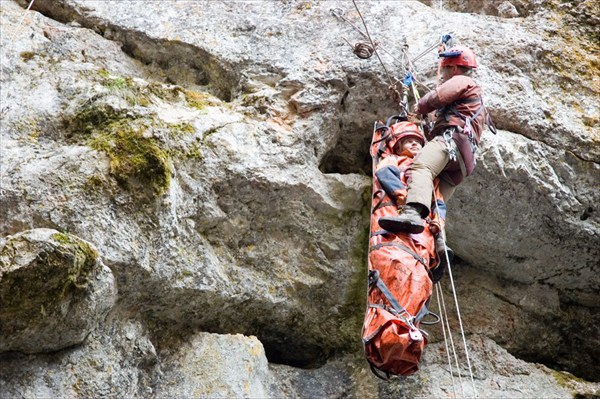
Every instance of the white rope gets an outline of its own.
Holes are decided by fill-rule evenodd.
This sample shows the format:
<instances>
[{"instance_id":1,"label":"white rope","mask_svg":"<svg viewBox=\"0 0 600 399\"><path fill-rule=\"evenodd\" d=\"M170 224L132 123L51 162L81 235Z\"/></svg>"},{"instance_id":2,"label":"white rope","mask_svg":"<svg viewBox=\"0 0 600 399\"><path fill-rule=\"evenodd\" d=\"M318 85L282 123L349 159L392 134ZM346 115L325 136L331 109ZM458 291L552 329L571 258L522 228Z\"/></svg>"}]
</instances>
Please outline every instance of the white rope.
<instances>
[{"instance_id":1,"label":"white rope","mask_svg":"<svg viewBox=\"0 0 600 399\"><path fill-rule=\"evenodd\" d=\"M447 264L448 274L450 279L453 296L458 320L466 358L473 391L475 397L477 396L477 392L475 387L472 369L470 361L469 351L467 345L463 326L462 319L454 282L453 276L449 259L447 248L445 243L446 241L445 229L442 229L441 232L443 236L444 242L444 250L446 258ZM437 198L436 203L437 205Z\"/></svg>"},{"instance_id":2,"label":"white rope","mask_svg":"<svg viewBox=\"0 0 600 399\"><path fill-rule=\"evenodd\" d=\"M450 350L448 346L448 340L446 331L448 320L447 315L445 309L445 305L442 310L443 300L441 297L441 289L440 284L436 284L436 295L438 303L438 307L440 316L440 321L441 323L444 340L450 375L451 376L452 386L454 397L457 397L456 392L456 385L454 379L454 375L452 369L452 362L450 354Z\"/></svg>"},{"instance_id":3,"label":"white rope","mask_svg":"<svg viewBox=\"0 0 600 399\"><path fill-rule=\"evenodd\" d=\"M448 319L448 314L445 305L445 300L443 294L443 292L440 287L440 292L442 301L442 305L444 312L446 316L446 322L447 334L449 338L450 343L450 347L452 351L452 356L454 360L456 367L456 371L461 389L461 393L463 398L465 397L464 389L463 386L462 375L460 371L460 367L458 357L458 353L456 349L456 346L454 342L453 336Z\"/></svg>"},{"instance_id":4,"label":"white rope","mask_svg":"<svg viewBox=\"0 0 600 399\"><path fill-rule=\"evenodd\" d=\"M476 397L477 393L474 382L468 347L467 347L460 309L458 301L452 272L451 268L451 264L448 253L448 249L446 245L446 240L445 227L438 233L442 235L444 250L444 254L446 261L449 276L457 315L466 358L474 395ZM456 363L461 390L463 389L462 379L458 363L458 359L455 348L453 337L450 328L448 332ZM445 303L443 299L443 293L440 287L440 291L442 298L442 305L444 308L444 314L446 314ZM436 207L438 203L437 195L434 188L433 194ZM464 398L464 390L462 393ZM449 322L447 324L449 329Z\"/></svg>"},{"instance_id":5,"label":"white rope","mask_svg":"<svg viewBox=\"0 0 600 399\"><path fill-rule=\"evenodd\" d=\"M31 0L28 6L24 12L19 23L18 24L16 28L13 32L13 34L10 38L11 42L13 40L20 31L21 26L25 18L28 11L29 11L33 4L35 0Z\"/></svg>"},{"instance_id":6,"label":"white rope","mask_svg":"<svg viewBox=\"0 0 600 399\"><path fill-rule=\"evenodd\" d=\"M445 229L443 229L438 233L442 235L444 248L444 255L445 257L453 295L463 343L468 367L473 390L475 396L477 395L471 366L469 353L467 345L458 301L448 253L448 249L446 245L446 238ZM446 318L446 324L448 328L448 335L450 339L452 350L454 354L460 384L463 396L464 398L464 393L461 374L458 364L458 358L449 324ZM442 305L444 308L444 314L447 318L447 314L445 308L445 303L443 300L443 293L440 287L439 291L442 297ZM438 200L437 195L434 188L433 194L436 206L437 206ZM419 100L417 91L413 91L415 102ZM433 46L424 52L425 53L434 48ZM410 71L411 63L409 58L409 69ZM444 332L444 339L447 340L446 335ZM406 54L406 49L402 52ZM451 376L452 374L452 370L450 370ZM427 141L427 140L424 136L424 140Z\"/></svg>"}]
</instances>

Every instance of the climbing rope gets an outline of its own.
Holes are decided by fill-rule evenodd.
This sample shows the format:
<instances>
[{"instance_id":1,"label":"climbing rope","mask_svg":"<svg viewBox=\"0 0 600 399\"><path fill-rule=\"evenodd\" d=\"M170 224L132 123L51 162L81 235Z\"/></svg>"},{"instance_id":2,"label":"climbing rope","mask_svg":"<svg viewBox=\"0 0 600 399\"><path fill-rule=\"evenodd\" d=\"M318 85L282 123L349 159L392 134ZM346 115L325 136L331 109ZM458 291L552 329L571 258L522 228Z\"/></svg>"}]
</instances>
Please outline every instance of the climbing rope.
<instances>
[{"instance_id":1,"label":"climbing rope","mask_svg":"<svg viewBox=\"0 0 600 399\"><path fill-rule=\"evenodd\" d=\"M374 42L368 30L368 28L355 0L352 0L356 10L363 24L365 31L365 33L370 43L370 47L375 55L376 55L389 81L389 88L392 93L392 97L401 109L408 115L408 110L406 104L400 100L402 95L403 94L399 91L403 88L398 89L398 80L393 81L388 70L382 60L377 50L377 43Z\"/></svg>"},{"instance_id":2,"label":"climbing rope","mask_svg":"<svg viewBox=\"0 0 600 399\"><path fill-rule=\"evenodd\" d=\"M336 17L341 19L347 23L356 31L362 36L366 39L368 39L368 35L359 28L348 19L344 15L343 9L336 8L329 11ZM377 43L379 49L387 54L402 65L404 64L402 60L400 60L391 52L387 50L379 43ZM350 43L345 39L344 39L351 47L355 47Z\"/></svg>"},{"instance_id":3,"label":"climbing rope","mask_svg":"<svg viewBox=\"0 0 600 399\"><path fill-rule=\"evenodd\" d=\"M374 41L371 36L364 18L355 0L352 0L354 6L362 22L364 28L364 32L345 17L340 9L332 9L331 11L333 15L343 20L349 24L364 37L369 41L358 42L353 46L347 39L343 38L351 47L355 55L362 59L366 59L371 58L374 54L378 59L385 73L389 83L388 87L392 94L392 98L402 112L408 113L407 105L402 103L402 93L404 89L401 82L397 79L392 79L387 67L386 67L377 50L380 46L379 43ZM389 52L381 47L381 49L392 56L397 61L401 62Z\"/></svg>"},{"instance_id":4,"label":"climbing rope","mask_svg":"<svg viewBox=\"0 0 600 399\"><path fill-rule=\"evenodd\" d=\"M375 43L375 47L370 44L371 43L365 42L358 42L353 45L344 38L345 41L352 47L353 53L362 59L366 59L371 58L374 53L378 43Z\"/></svg>"},{"instance_id":5,"label":"climbing rope","mask_svg":"<svg viewBox=\"0 0 600 399\"><path fill-rule=\"evenodd\" d=\"M477 392L475 387L471 363L463 326L462 319L455 286L448 253L447 247L445 243L446 237L444 228L441 232L443 234L444 244L444 251L446 259L449 278L450 279L451 287L459 324L462 341L464 349L471 382L474 394L474 396L477 396ZM461 386L462 388L462 381Z\"/></svg>"},{"instance_id":6,"label":"climbing rope","mask_svg":"<svg viewBox=\"0 0 600 399\"><path fill-rule=\"evenodd\" d=\"M439 234L442 234L444 249L444 254L446 262L457 315L463 345L474 396L477 396L470 359L469 352L466 341L462 319L452 272L451 267L451 263L449 258L448 249L446 245L446 237L445 228L442 228ZM448 47L452 45L453 39L450 33L441 37L438 47L438 52L443 51ZM453 339L451 333L449 336L457 367L457 371L459 378L459 382L461 386L461 391L463 386L460 372L458 369L458 357L457 357ZM438 199L434 189L434 200L437 205ZM439 67L442 63L438 63L438 82L439 80ZM441 287L438 287L439 290L441 294ZM446 318L446 324L449 326ZM464 391L462 391L463 396L464 398ZM446 313L443 314L447 317Z\"/></svg>"},{"instance_id":7,"label":"climbing rope","mask_svg":"<svg viewBox=\"0 0 600 399\"><path fill-rule=\"evenodd\" d=\"M456 385L454 380L454 376L450 349L448 343L451 338L452 337L448 338L448 334L452 334L448 322L448 316L446 312L445 303L443 296L443 292L440 286L440 284L436 284L436 296L438 303L438 308L444 340L449 369L454 397L457 397L456 392ZM452 354L456 354L455 348L452 345ZM462 388L462 382L461 385Z\"/></svg>"},{"instance_id":8,"label":"climbing rope","mask_svg":"<svg viewBox=\"0 0 600 399\"><path fill-rule=\"evenodd\" d=\"M457 295L451 267L451 263L449 258L448 249L446 245L446 238L445 227L438 232L442 235L444 246L444 253L452 292L458 321L466 359L473 391L474 398L478 395L475 387L472 369L470 361L469 351L467 345ZM444 320L448 330L448 338L444 332L444 340L446 345L446 349L449 356L447 339L449 338L457 369L457 373L463 397L465 397L463 387L462 379L459 367L457 353L452 334L450 329L442 290L440 284L436 284L436 289L439 293L438 300L439 304L441 303L443 307L443 313L440 308L440 317ZM437 195L434 190L433 194L435 203L438 203ZM450 372L452 375L452 368L450 368ZM445 326L443 322L441 326Z\"/></svg>"},{"instance_id":9,"label":"climbing rope","mask_svg":"<svg viewBox=\"0 0 600 399\"><path fill-rule=\"evenodd\" d=\"M11 41L15 38L20 31L21 26L24 20L27 13L31 8L35 0L31 0L28 6L24 12L22 16L20 21L17 26L13 32L12 36L10 38Z\"/></svg>"}]
</instances>

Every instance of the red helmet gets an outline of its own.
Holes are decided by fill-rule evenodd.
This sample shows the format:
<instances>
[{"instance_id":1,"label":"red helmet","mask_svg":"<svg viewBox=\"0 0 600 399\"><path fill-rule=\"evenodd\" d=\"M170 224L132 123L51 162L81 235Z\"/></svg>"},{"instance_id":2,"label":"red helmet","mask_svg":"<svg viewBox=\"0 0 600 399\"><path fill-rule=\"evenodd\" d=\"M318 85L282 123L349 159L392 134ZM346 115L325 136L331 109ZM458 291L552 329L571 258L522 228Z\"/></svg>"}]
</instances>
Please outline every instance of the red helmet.
<instances>
[{"instance_id":1,"label":"red helmet","mask_svg":"<svg viewBox=\"0 0 600 399\"><path fill-rule=\"evenodd\" d=\"M472 68L477 68L477 62L474 54L472 50L467 47L463 46L452 46L449 50L439 53L439 57L442 57L441 67L452 66L460 66Z\"/></svg>"},{"instance_id":2,"label":"red helmet","mask_svg":"<svg viewBox=\"0 0 600 399\"><path fill-rule=\"evenodd\" d=\"M391 139L388 143L389 149L393 152L395 146L403 140L410 137L419 140L422 146L424 145L424 139L423 135L419 131L417 125L410 122L400 122L392 126L393 131Z\"/></svg>"}]
</instances>

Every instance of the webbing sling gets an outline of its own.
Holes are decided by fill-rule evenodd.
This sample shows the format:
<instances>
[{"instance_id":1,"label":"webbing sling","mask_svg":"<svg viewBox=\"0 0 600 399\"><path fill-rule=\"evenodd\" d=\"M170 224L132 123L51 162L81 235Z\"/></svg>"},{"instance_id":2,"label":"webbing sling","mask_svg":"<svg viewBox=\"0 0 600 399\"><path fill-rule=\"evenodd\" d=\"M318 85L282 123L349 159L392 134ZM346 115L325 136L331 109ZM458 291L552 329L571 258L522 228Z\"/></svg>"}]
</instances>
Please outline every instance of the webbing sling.
<instances>
[{"instance_id":1,"label":"webbing sling","mask_svg":"<svg viewBox=\"0 0 600 399\"><path fill-rule=\"evenodd\" d=\"M450 105L441 109L440 113L443 114L446 121L449 121L450 117L450 113L460 118L464 121L470 123L470 120L475 120L479 115L485 108L483 101L481 97L477 97L473 98L468 98L456 101ZM472 117L467 118L459 112L458 112L454 106L460 104L472 103L473 102L480 102L480 106ZM493 134L497 134L497 130L489 114L490 113L486 113L484 124L488 126Z\"/></svg>"},{"instance_id":2,"label":"webbing sling","mask_svg":"<svg viewBox=\"0 0 600 399\"><path fill-rule=\"evenodd\" d=\"M398 316L399 315L404 313L408 314L408 312L404 309L393 295L389 289L385 284L379 277L379 270L370 270L368 276L369 286L376 286L386 298Z\"/></svg>"}]
</instances>

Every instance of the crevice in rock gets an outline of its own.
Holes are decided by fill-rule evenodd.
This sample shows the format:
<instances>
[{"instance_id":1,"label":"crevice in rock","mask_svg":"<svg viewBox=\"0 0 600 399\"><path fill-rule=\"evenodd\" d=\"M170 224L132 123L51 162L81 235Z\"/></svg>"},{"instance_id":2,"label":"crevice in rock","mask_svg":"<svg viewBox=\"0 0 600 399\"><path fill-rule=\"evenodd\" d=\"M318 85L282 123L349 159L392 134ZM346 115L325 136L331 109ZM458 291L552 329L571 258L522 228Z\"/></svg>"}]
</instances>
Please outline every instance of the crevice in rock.
<instances>
[{"instance_id":1,"label":"crevice in rock","mask_svg":"<svg viewBox=\"0 0 600 399\"><path fill-rule=\"evenodd\" d=\"M86 15L89 10L84 7L78 7L62 1L37 0L31 8L47 17L62 23L70 23L75 22L86 28L93 30L107 39L121 43L123 52L146 65L150 70L158 68L166 82L186 87L195 86L207 91L225 101L231 101L239 90L241 77L232 64L218 58L201 48L179 41L153 38L142 32L134 30L129 30L110 23L100 18ZM27 6L29 1L17 0L21 6Z\"/></svg>"},{"instance_id":2,"label":"crevice in rock","mask_svg":"<svg viewBox=\"0 0 600 399\"><path fill-rule=\"evenodd\" d=\"M463 308L464 322L468 329L479 323L477 328L516 358L532 363L539 363L557 370L565 370L579 377L592 381L597 381L599 377L597 362L592 360L597 354L592 337L598 336L597 312L595 307L587 307L559 298L560 304L547 302L533 299L536 290L530 291L531 284L499 279L492 278L472 291L481 303L474 307L467 299L468 306ZM537 282L539 289L549 293L555 290L551 284ZM461 263L451 265L459 273L470 265ZM463 301L471 294L464 292L458 300ZM487 278L478 276L478 281L483 281Z\"/></svg>"},{"instance_id":3,"label":"crevice in rock","mask_svg":"<svg viewBox=\"0 0 600 399\"><path fill-rule=\"evenodd\" d=\"M266 357L270 363L281 364L293 367L309 369L318 368L325 364L335 349L318 344L314 339L305 337L305 327L296 325L293 321L272 320L270 315L257 316L247 320L240 318L239 314L251 314L256 311L251 305L241 304L232 305L228 302L231 298L214 298L218 301L225 301L220 308L225 310L217 318L206 317L190 309L184 318L180 318L185 322L177 322L173 320L166 320L165 316L156 314L155 310L142 312L142 318L151 331L152 339L160 350L169 352L171 348L177 348L180 342L192 335L201 332L216 334L242 334L246 336L254 336L260 341L264 348ZM121 301L125 311L131 311L131 306ZM285 325L283 329L278 326Z\"/></svg>"},{"instance_id":4,"label":"crevice in rock","mask_svg":"<svg viewBox=\"0 0 600 399\"><path fill-rule=\"evenodd\" d=\"M583 220L587 220L594 211L594 208L590 206L585 209L580 217L580 220L585 221Z\"/></svg>"},{"instance_id":5,"label":"crevice in rock","mask_svg":"<svg viewBox=\"0 0 600 399\"><path fill-rule=\"evenodd\" d=\"M372 170L372 163L369 151L370 137L367 137L369 131L372 124L362 123L345 126L340 122L340 127L342 138L338 141L333 149L326 153L321 162L318 168L324 173L334 173L345 174L356 173L366 175L370 175Z\"/></svg>"},{"instance_id":6,"label":"crevice in rock","mask_svg":"<svg viewBox=\"0 0 600 399\"><path fill-rule=\"evenodd\" d=\"M373 72L364 72L357 76L349 76L346 89L343 94L339 103L338 113L335 117L337 123L335 127L337 140L333 146L322 158L318 167L323 173L356 174L370 175L372 171L372 161L369 151L373 130L373 123L379 120L384 122L389 117L398 113L389 95L389 91L385 82L382 77Z\"/></svg>"}]
</instances>

